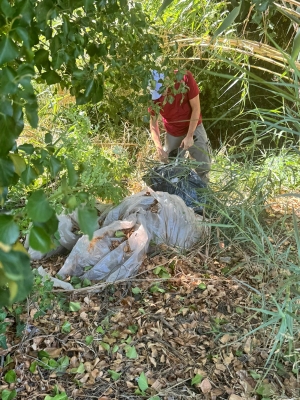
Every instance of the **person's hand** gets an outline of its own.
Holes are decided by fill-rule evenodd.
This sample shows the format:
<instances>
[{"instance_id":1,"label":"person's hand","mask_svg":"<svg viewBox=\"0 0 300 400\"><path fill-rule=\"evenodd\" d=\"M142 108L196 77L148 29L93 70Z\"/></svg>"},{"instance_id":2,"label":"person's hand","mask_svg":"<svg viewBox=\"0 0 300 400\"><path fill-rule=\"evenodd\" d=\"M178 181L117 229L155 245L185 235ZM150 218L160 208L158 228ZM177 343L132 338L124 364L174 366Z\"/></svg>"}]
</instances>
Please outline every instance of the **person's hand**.
<instances>
[{"instance_id":1,"label":"person's hand","mask_svg":"<svg viewBox=\"0 0 300 400\"><path fill-rule=\"evenodd\" d=\"M168 162L168 153L166 152L161 148L162 149L157 149L158 157L161 162L166 162L164 163Z\"/></svg>"},{"instance_id":2,"label":"person's hand","mask_svg":"<svg viewBox=\"0 0 300 400\"><path fill-rule=\"evenodd\" d=\"M189 137L190 136L186 136L184 140L181 143L180 148L184 148L182 149L187 150L194 145L194 143L193 136Z\"/></svg>"}]
</instances>

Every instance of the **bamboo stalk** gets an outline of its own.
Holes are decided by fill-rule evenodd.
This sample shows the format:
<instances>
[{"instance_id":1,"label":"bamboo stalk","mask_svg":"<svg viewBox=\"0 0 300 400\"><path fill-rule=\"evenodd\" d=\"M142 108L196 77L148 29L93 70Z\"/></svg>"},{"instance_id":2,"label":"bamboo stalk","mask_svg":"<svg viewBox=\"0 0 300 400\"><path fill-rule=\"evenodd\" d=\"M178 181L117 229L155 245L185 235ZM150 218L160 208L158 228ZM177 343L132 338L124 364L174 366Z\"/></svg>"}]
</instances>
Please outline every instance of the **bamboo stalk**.
<instances>
[{"instance_id":1,"label":"bamboo stalk","mask_svg":"<svg viewBox=\"0 0 300 400\"><path fill-rule=\"evenodd\" d=\"M182 37L168 43L167 45L174 45L175 43L179 44L179 52L184 47L188 47L188 46L196 48L201 52L207 48L219 49L226 51L234 51L263 60L284 69L288 64L289 55L283 51L280 51L268 45L248 40L236 38L235 39L221 38L213 42L211 37L200 37L190 38ZM300 70L300 62L295 62L297 68Z\"/></svg>"}]
</instances>

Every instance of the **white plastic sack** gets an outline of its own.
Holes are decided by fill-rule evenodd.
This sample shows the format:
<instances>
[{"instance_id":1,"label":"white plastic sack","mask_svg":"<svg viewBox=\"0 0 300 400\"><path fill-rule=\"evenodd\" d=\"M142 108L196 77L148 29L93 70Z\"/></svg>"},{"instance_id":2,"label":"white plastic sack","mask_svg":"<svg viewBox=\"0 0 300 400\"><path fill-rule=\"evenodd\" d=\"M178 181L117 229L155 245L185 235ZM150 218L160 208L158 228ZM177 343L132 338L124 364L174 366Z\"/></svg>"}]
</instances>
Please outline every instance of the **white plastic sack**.
<instances>
[{"instance_id":1,"label":"white plastic sack","mask_svg":"<svg viewBox=\"0 0 300 400\"><path fill-rule=\"evenodd\" d=\"M58 274L64 277L68 275L74 275L93 280L100 280L113 281L130 277L136 273L146 254L151 240L158 244L163 243L173 247L188 249L205 236L206 228L202 221L202 217L196 216L193 210L187 207L180 197L163 192L155 192L150 189L146 189L141 192L125 199L121 204L110 211L105 219L103 227L95 232L91 241L85 235L78 241ZM125 238L119 246L113 246L113 242L118 240L115 236L116 231L127 229L135 229L129 238ZM85 272L87 266L94 267Z\"/></svg>"},{"instance_id":2,"label":"white plastic sack","mask_svg":"<svg viewBox=\"0 0 300 400\"><path fill-rule=\"evenodd\" d=\"M75 211L70 215L62 214L57 216L59 222L58 227L58 232L60 237L59 240L60 245L64 248L70 250L73 248L80 236L75 234L72 232L74 225L77 226L77 212ZM32 249L29 245L29 235L27 235L25 241L24 246L28 251L29 255L32 260L39 260L43 258L46 254L50 256L56 253L57 248L53 250L48 253L42 253L36 250Z\"/></svg>"}]
</instances>

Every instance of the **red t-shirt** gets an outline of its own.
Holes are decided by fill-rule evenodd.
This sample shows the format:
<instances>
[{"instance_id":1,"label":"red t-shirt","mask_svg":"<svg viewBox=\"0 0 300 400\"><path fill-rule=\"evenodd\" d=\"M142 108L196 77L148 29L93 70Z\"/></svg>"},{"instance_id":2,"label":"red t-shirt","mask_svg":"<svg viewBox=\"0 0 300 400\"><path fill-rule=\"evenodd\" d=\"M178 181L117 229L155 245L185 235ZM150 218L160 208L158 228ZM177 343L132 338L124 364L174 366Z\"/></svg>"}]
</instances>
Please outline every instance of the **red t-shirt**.
<instances>
[{"instance_id":1,"label":"red t-shirt","mask_svg":"<svg viewBox=\"0 0 300 400\"><path fill-rule=\"evenodd\" d=\"M173 136L181 136L187 134L189 126L192 109L190 105L189 101L197 96L200 92L197 84L191 72L187 70L187 72L182 79L187 87L187 91L183 93L176 94L172 103L167 102L163 105L166 96L162 96L158 99L153 102L161 107L160 110L165 128L168 133ZM201 114L199 116L198 125L202 124L202 118ZM154 117L155 113L154 110L149 107L149 111ZM180 84L178 81L175 85L175 89L179 88Z\"/></svg>"}]
</instances>

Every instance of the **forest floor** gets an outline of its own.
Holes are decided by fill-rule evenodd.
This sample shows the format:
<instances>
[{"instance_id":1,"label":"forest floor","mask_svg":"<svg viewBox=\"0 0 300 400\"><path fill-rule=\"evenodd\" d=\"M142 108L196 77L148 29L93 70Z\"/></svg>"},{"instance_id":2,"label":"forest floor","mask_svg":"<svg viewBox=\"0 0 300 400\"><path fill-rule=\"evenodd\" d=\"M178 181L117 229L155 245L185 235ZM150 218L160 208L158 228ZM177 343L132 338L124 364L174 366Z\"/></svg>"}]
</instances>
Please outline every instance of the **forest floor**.
<instances>
[{"instance_id":1,"label":"forest floor","mask_svg":"<svg viewBox=\"0 0 300 400\"><path fill-rule=\"evenodd\" d=\"M300 399L300 385L291 363L283 359L267 364L272 338L266 329L254 330L262 324L262 314L250 308L261 308L258 293L263 292L267 298L277 290L271 279L263 274L260 267L251 261L251 249L246 250L231 244L227 247L214 238L209 243L184 255L164 246L159 247L145 259L135 278L112 285L101 284L76 290L68 294L59 290L52 291L51 305L40 318L34 317L48 295L42 295L42 300L33 297L28 299L27 306L19 316L26 329L17 336L15 319L8 317L7 350L0 350L0 371L3 375L12 370L16 371L17 380L11 384L0 380L0 391L17 389L17 399L32 400L105 399L210 399L223 400ZM292 229L292 211L300 216L300 205L298 199L289 199L288 208L286 199L282 198L269 207L265 220L266 225L282 220L288 229ZM54 276L64 263L65 257L58 256L33 263L33 267L41 266ZM228 270L235 270L228 276ZM274 270L274 276L280 272Z\"/></svg>"}]
</instances>

